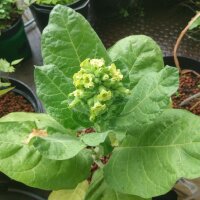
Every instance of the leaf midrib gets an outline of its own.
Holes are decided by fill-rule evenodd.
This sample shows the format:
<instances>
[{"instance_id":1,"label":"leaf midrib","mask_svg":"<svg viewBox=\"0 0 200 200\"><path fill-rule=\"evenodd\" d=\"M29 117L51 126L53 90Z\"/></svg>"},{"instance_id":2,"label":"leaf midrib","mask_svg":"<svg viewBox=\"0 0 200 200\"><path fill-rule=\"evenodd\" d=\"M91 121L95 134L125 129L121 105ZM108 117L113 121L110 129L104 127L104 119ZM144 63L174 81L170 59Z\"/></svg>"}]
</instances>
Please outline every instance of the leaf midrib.
<instances>
[{"instance_id":1,"label":"leaf midrib","mask_svg":"<svg viewBox=\"0 0 200 200\"><path fill-rule=\"evenodd\" d=\"M162 145L152 146L147 145L141 146L137 146L133 147L135 146L131 147L117 147L117 150L124 149L134 149L149 148L166 148L175 147L179 147L189 145L196 144L200 144L200 141L196 142L183 143L175 144L164 145L160 146Z\"/></svg>"}]
</instances>

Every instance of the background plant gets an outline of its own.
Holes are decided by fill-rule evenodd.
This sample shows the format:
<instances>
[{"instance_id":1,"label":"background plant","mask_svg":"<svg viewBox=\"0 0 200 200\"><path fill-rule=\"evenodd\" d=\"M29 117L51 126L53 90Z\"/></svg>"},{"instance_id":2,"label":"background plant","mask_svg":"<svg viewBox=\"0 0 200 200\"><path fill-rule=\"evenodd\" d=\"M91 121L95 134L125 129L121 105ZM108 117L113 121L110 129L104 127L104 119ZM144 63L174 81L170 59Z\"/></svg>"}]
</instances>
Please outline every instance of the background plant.
<instances>
[{"instance_id":1,"label":"background plant","mask_svg":"<svg viewBox=\"0 0 200 200\"><path fill-rule=\"evenodd\" d=\"M50 195L51 200L55 199L104 200L112 199L135 200L151 199L151 197L163 194L170 190L180 177L191 178L200 177L200 118L185 110L171 109L171 95L177 91L179 74L177 69L168 66L164 66L162 53L158 45L150 38L144 35L130 36L119 41L107 51L98 37L87 21L80 15L71 9L58 5L53 10L50 17L49 25L44 31L42 37L42 50L44 62L44 66L35 68L35 80L37 88L37 93L44 105L47 114L25 113L12 113L0 119L0 170L12 178L31 186L51 190L57 190ZM115 106L106 121L101 117L97 120L91 120L81 105L78 109L71 109L69 105L69 98L78 88L73 83L73 76L80 71L80 65L87 59L104 59L106 68L114 63L124 77L121 81L123 86L130 91L122 105L117 100L114 104ZM88 127L96 128L95 133L85 135L76 133ZM91 183L87 181L91 176L91 166L94 162L100 167L93 175ZM109 158L107 163L101 161L104 157Z\"/></svg>"},{"instance_id":2,"label":"background plant","mask_svg":"<svg viewBox=\"0 0 200 200\"><path fill-rule=\"evenodd\" d=\"M3 72L5 76L5 73L13 73L15 70L14 65L20 64L19 63L23 60L21 59L16 60L11 63L10 64L7 60L3 59L0 59L0 72ZM14 89L14 87L10 87L11 83L10 85L10 82L6 82L4 78L4 82L2 79L3 78L0 78L0 96L7 93L8 92L13 89Z\"/></svg>"},{"instance_id":3,"label":"background plant","mask_svg":"<svg viewBox=\"0 0 200 200\"><path fill-rule=\"evenodd\" d=\"M30 2L31 4L31 0L0 0L0 32L8 28L17 20L19 14L20 16L29 5Z\"/></svg>"},{"instance_id":4,"label":"background plant","mask_svg":"<svg viewBox=\"0 0 200 200\"><path fill-rule=\"evenodd\" d=\"M44 4L51 5L62 4L63 5L72 3L78 0L36 0L35 2L38 4Z\"/></svg>"}]
</instances>

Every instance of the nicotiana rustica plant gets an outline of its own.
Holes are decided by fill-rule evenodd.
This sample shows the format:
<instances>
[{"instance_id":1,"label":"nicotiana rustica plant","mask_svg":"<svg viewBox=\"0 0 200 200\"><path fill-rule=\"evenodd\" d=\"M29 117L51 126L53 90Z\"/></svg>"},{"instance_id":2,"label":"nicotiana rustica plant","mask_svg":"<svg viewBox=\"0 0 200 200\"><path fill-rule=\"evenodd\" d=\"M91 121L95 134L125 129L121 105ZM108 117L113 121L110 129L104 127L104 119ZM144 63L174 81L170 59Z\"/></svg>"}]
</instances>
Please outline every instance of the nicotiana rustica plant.
<instances>
[{"instance_id":1,"label":"nicotiana rustica plant","mask_svg":"<svg viewBox=\"0 0 200 200\"><path fill-rule=\"evenodd\" d=\"M200 176L200 118L187 111L171 108L171 95L175 93L178 87L178 69L164 65L161 50L152 39L144 35L130 36L119 41L107 51L94 31L86 20L80 15L71 9L58 5L53 10L50 16L49 24L45 29L42 36L42 52L45 66L35 68L35 78L38 95L42 101L47 114L13 113L0 119L0 170L13 179L34 187L56 191L50 195L49 200L63 200L67 199L80 200L139 200L148 199L165 193L172 189L177 180L182 177L193 178ZM84 134L82 130L89 127L97 131L90 134ZM91 169L95 165L99 167L91 175Z\"/></svg>"}]
</instances>

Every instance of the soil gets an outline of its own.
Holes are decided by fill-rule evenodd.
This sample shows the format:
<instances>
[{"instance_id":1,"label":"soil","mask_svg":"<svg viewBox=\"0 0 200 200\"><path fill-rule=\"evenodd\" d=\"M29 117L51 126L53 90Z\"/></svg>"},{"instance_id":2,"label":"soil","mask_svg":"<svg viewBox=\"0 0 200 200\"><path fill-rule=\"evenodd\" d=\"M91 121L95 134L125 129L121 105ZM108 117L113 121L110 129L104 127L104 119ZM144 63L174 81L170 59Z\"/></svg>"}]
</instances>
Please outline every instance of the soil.
<instances>
[{"instance_id":1,"label":"soil","mask_svg":"<svg viewBox=\"0 0 200 200\"><path fill-rule=\"evenodd\" d=\"M34 109L30 102L28 101L22 96L11 91L0 97L0 117L2 117L8 114L8 113L15 112L34 112Z\"/></svg>"},{"instance_id":2,"label":"soil","mask_svg":"<svg viewBox=\"0 0 200 200\"><path fill-rule=\"evenodd\" d=\"M190 101L186 104L181 106L180 104L186 99L198 93L200 93L200 74L199 76L196 72L190 71L183 71L183 72L180 77L180 83L178 91L172 98L173 103L173 107L176 108L185 109L197 115L200 115L200 97L194 99Z\"/></svg>"}]
</instances>

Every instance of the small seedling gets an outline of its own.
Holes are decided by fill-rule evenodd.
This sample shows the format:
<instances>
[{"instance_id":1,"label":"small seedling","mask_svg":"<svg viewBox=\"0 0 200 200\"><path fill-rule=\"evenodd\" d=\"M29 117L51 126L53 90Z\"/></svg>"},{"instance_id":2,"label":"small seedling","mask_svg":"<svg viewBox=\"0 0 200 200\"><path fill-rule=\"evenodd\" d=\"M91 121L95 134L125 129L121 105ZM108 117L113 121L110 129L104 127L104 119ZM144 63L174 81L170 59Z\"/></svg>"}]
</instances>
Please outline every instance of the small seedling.
<instances>
[{"instance_id":1,"label":"small seedling","mask_svg":"<svg viewBox=\"0 0 200 200\"><path fill-rule=\"evenodd\" d=\"M10 63L6 60L4 59L0 59L0 72L9 73L13 73L15 70L14 65L20 64L19 63L23 60L21 59L20 59L13 61ZM12 83L2 81L2 79L0 79L0 96L3 95L8 92L12 90L13 89L15 88L10 86L11 84Z\"/></svg>"}]
</instances>

